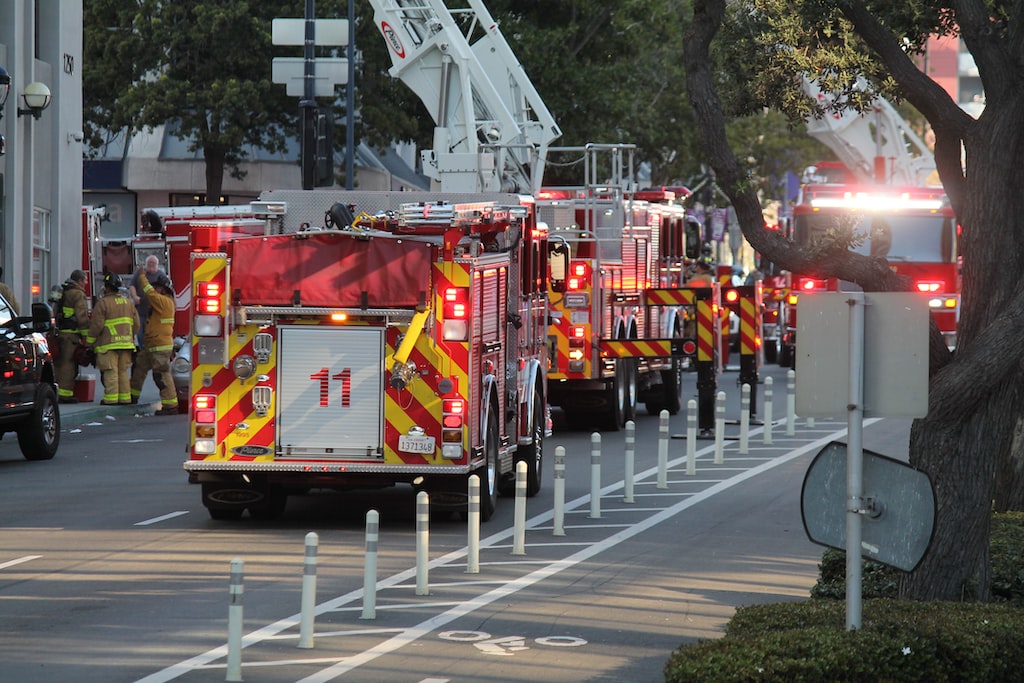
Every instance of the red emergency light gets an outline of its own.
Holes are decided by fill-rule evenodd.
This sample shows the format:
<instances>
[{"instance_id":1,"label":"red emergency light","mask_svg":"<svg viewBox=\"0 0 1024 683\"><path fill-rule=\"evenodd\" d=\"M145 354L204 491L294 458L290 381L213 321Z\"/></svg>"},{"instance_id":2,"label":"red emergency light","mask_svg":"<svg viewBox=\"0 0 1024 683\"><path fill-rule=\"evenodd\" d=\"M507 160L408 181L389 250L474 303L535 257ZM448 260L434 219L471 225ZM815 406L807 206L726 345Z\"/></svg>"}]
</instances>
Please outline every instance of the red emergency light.
<instances>
[{"instance_id":1,"label":"red emergency light","mask_svg":"<svg viewBox=\"0 0 1024 683\"><path fill-rule=\"evenodd\" d=\"M729 289L725 291L725 299L727 304L737 303L739 299L739 292L734 289Z\"/></svg>"},{"instance_id":2,"label":"red emergency light","mask_svg":"<svg viewBox=\"0 0 1024 683\"><path fill-rule=\"evenodd\" d=\"M444 290L443 296L444 308L443 312L445 319L465 319L468 315L468 290L465 288L458 288L452 287Z\"/></svg>"},{"instance_id":3,"label":"red emergency light","mask_svg":"<svg viewBox=\"0 0 1024 683\"><path fill-rule=\"evenodd\" d=\"M915 286L919 292L928 293L944 292L944 281L918 281Z\"/></svg>"},{"instance_id":4,"label":"red emergency light","mask_svg":"<svg viewBox=\"0 0 1024 683\"><path fill-rule=\"evenodd\" d=\"M822 279L806 278L800 278L798 290L806 292L819 291L825 291L827 288L827 281Z\"/></svg>"},{"instance_id":5,"label":"red emergency light","mask_svg":"<svg viewBox=\"0 0 1024 683\"><path fill-rule=\"evenodd\" d=\"M567 288L570 290L576 290L585 289L588 285L592 271L589 263L582 261L574 261L570 263L569 274L567 281Z\"/></svg>"}]
</instances>

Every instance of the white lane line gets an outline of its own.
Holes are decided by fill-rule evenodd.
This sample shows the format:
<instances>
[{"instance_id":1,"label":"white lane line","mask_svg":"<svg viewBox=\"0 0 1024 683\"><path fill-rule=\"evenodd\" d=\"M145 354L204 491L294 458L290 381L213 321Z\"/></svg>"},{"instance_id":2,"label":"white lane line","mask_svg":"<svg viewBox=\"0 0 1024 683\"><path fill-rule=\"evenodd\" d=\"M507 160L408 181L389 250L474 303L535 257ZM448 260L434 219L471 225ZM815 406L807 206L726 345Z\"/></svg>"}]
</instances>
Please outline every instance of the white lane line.
<instances>
[{"instance_id":1,"label":"white lane line","mask_svg":"<svg viewBox=\"0 0 1024 683\"><path fill-rule=\"evenodd\" d=\"M29 555L5 562L0 564L0 570L8 568L20 564L34 560L39 559L43 557L42 555Z\"/></svg>"},{"instance_id":2,"label":"white lane line","mask_svg":"<svg viewBox=\"0 0 1024 683\"><path fill-rule=\"evenodd\" d=\"M843 427L802 447L719 483L668 508L662 513L651 517L610 537L600 544L588 548L481 596L398 634L389 640L296 683L312 683L329 680L424 637L441 626L583 561L628 539L696 504L764 472L826 445L845 434L847 428ZM166 683L227 656L227 643L139 679L136 683ZM242 638L242 648L249 647L299 625L300 615L296 614L250 632ZM336 611L343 606L363 598L363 589L359 588L316 606L315 615ZM378 581L377 591L403 583L416 575L417 567L413 567ZM468 550L464 547L428 562L428 568L442 567L466 556ZM509 527L482 540L481 547L487 547L513 535L514 529ZM528 529L553 521L554 511L549 510L529 519L526 525ZM586 494L566 504L566 510L589 504L590 495ZM623 488L625 482L619 481L603 488L600 493L605 495ZM637 479L652 477L658 472L656 466L636 475ZM700 455L710 455L714 449L713 444L701 450ZM686 461L684 456L669 463L670 467ZM880 418L870 418L864 421L865 426L878 422Z\"/></svg>"},{"instance_id":3,"label":"white lane line","mask_svg":"<svg viewBox=\"0 0 1024 683\"><path fill-rule=\"evenodd\" d=\"M188 514L188 511L176 511L171 513L170 513L138 522L135 523L134 526L146 526L171 519Z\"/></svg>"}]
</instances>

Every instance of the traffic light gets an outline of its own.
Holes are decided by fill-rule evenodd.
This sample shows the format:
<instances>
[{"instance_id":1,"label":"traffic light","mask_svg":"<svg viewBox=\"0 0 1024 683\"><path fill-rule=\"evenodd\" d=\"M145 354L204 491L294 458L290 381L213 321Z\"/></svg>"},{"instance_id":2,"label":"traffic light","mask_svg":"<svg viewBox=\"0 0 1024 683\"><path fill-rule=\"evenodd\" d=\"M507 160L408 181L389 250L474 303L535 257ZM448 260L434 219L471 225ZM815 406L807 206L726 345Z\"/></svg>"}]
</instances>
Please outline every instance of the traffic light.
<instances>
[{"instance_id":1,"label":"traffic light","mask_svg":"<svg viewBox=\"0 0 1024 683\"><path fill-rule=\"evenodd\" d=\"M333 152L333 131L334 121L331 115L323 112L315 104L303 106L302 168L303 190L334 185Z\"/></svg>"},{"instance_id":2,"label":"traffic light","mask_svg":"<svg viewBox=\"0 0 1024 683\"><path fill-rule=\"evenodd\" d=\"M317 111L315 122L315 160L314 183L316 187L328 187L334 185L333 131L334 123L332 115Z\"/></svg>"}]
</instances>

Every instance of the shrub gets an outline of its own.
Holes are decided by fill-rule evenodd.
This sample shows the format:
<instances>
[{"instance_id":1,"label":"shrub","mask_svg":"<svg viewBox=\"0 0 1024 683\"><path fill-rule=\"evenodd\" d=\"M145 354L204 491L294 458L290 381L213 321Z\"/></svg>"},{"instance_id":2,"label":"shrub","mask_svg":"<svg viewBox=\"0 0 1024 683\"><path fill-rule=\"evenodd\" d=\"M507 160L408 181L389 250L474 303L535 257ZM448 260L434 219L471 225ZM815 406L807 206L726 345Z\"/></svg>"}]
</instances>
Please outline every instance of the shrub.
<instances>
[{"instance_id":1,"label":"shrub","mask_svg":"<svg viewBox=\"0 0 1024 683\"><path fill-rule=\"evenodd\" d=\"M845 605L842 601L820 600L740 608L728 626L723 638L680 647L672 654L665 666L666 683L705 681L866 682L1003 682L1024 680L1024 670L1015 663L1024 653L1024 613L1005 605L987 605L976 603L926 603L877 599L863 601L862 629L848 632L845 627Z\"/></svg>"},{"instance_id":2,"label":"shrub","mask_svg":"<svg viewBox=\"0 0 1024 683\"><path fill-rule=\"evenodd\" d=\"M862 565L862 617L860 630L850 631L845 628L845 552L826 549L819 566L819 579L811 591L812 601L741 607L729 622L723 638L681 646L672 653L664 668L666 683L698 682L782 681L789 683L828 681L842 682L931 683L958 682L971 683L1024 681L1024 667L1016 664L1024 654L1024 579L1024 512L994 514L990 539L993 604L896 601L901 571L867 560Z\"/></svg>"}]
</instances>

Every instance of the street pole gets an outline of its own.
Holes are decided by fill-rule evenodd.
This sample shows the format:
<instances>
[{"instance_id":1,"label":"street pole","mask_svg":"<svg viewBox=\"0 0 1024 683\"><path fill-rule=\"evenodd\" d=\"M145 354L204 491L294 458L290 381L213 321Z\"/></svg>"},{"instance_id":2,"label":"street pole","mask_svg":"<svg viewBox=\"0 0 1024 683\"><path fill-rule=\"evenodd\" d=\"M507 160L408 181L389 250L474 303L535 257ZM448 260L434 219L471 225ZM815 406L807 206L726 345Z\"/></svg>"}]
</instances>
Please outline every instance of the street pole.
<instances>
[{"instance_id":1,"label":"street pole","mask_svg":"<svg viewBox=\"0 0 1024 683\"><path fill-rule=\"evenodd\" d=\"M302 117L301 164L302 186L305 191L315 188L316 150L316 121L317 107L315 96L315 0L305 0L305 16L303 97L299 104Z\"/></svg>"},{"instance_id":2,"label":"street pole","mask_svg":"<svg viewBox=\"0 0 1024 683\"><path fill-rule=\"evenodd\" d=\"M348 5L349 38L346 51L348 74L348 86L346 98L346 153L345 182L346 190L354 190L354 114L355 100L354 96L355 62L355 52L354 48L355 36L354 28L355 22L354 0L349 0Z\"/></svg>"},{"instance_id":3,"label":"street pole","mask_svg":"<svg viewBox=\"0 0 1024 683\"><path fill-rule=\"evenodd\" d=\"M847 455L846 563L846 626L848 630L861 629L862 590L862 515L865 510L863 490L863 434L864 394L863 390L865 323L865 299L863 293L851 293L848 302L850 309L848 432Z\"/></svg>"}]
</instances>

